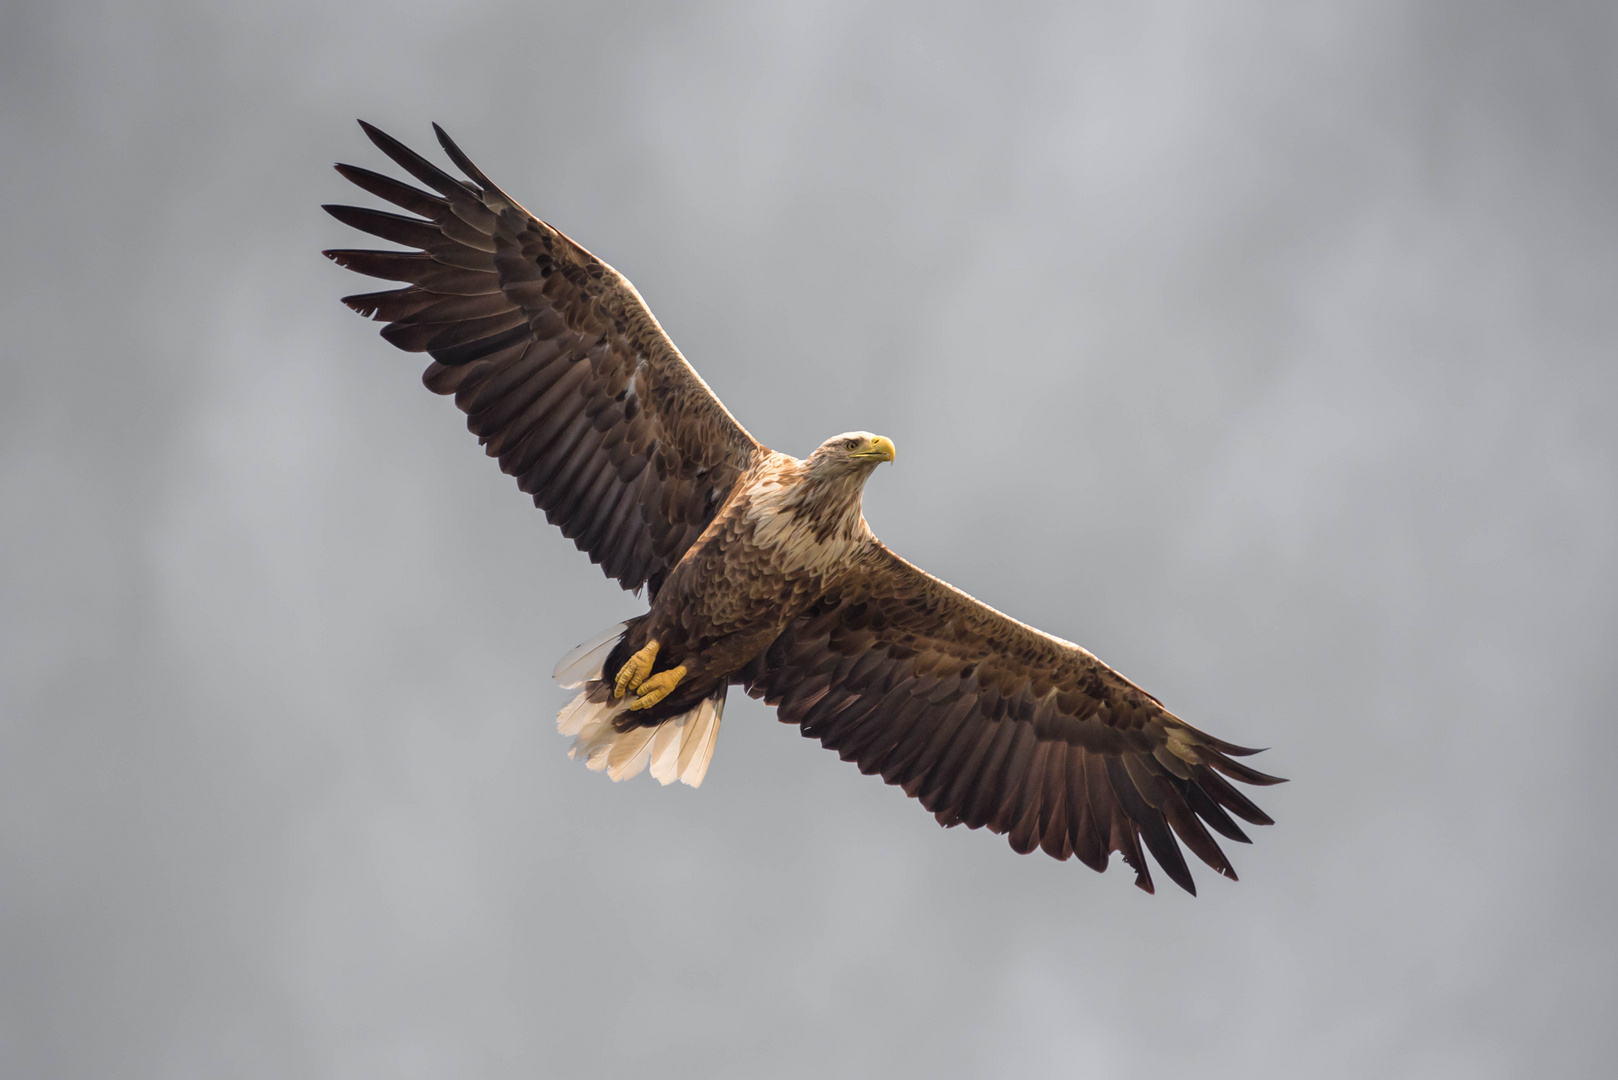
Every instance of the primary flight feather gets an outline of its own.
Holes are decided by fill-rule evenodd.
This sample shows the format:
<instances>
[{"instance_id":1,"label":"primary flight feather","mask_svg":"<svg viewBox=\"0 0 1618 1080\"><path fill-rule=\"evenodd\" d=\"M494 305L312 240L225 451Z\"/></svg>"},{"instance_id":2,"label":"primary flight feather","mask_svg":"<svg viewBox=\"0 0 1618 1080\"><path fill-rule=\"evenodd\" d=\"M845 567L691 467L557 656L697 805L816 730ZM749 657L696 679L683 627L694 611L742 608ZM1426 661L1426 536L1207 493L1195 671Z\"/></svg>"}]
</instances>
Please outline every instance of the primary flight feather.
<instances>
[{"instance_id":1,"label":"primary flight feather","mask_svg":"<svg viewBox=\"0 0 1618 1080\"><path fill-rule=\"evenodd\" d=\"M873 536L862 514L862 488L875 467L896 457L892 441L863 431L834 436L803 460L765 448L741 427L674 346L628 280L495 187L436 124L438 142L467 179L457 179L363 121L371 142L430 191L355 166L336 166L354 184L410 213L327 205L334 218L414 251L332 250L324 254L357 273L408 285L343 298L354 310L388 324L381 335L400 348L433 357L422 378L431 391L453 396L482 444L556 525L625 589L647 589L650 610L583 645L556 667L558 682L581 691L559 716L560 731L575 737L572 755L620 780L648 768L662 782L701 783L710 762L728 688L737 684L826 746L916 798L943 823L1004 832L1015 850L1078 859L1100 872L1118 851L1148 893L1154 889L1142 845L1177 884L1196 892L1180 843L1226 877L1237 876L1212 833L1247 843L1237 822L1272 823L1230 780L1261 786L1281 782L1232 759L1254 753L1194 729L1086 650L1003 615L898 557Z\"/></svg>"}]
</instances>

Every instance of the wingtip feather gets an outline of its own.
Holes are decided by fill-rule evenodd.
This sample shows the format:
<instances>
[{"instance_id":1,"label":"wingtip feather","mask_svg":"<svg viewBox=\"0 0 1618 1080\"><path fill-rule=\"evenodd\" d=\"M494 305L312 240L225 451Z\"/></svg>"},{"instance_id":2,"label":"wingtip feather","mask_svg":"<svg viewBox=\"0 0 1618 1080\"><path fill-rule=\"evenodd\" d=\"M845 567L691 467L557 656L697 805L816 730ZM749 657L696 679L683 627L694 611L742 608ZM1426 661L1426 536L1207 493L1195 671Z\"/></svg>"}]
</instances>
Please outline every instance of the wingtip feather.
<instances>
[{"instance_id":1,"label":"wingtip feather","mask_svg":"<svg viewBox=\"0 0 1618 1080\"><path fill-rule=\"evenodd\" d=\"M433 122L432 126L440 146L455 165L469 178L479 185L486 193L494 195L514 207L519 205L483 173L438 123Z\"/></svg>"}]
</instances>

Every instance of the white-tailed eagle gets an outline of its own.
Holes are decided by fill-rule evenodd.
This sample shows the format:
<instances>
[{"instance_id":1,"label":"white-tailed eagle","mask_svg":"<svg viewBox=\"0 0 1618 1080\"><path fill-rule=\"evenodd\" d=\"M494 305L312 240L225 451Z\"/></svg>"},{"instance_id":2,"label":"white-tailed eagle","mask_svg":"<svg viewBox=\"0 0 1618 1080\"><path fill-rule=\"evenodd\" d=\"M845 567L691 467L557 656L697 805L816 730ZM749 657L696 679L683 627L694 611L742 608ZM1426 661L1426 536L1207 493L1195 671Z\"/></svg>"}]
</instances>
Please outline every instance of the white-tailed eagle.
<instances>
[{"instance_id":1,"label":"white-tailed eagle","mask_svg":"<svg viewBox=\"0 0 1618 1080\"><path fill-rule=\"evenodd\" d=\"M1254 753L1193 728L1083 648L1016 621L911 565L876 540L862 514L862 488L876 466L896 456L891 440L861 431L835 436L803 460L763 447L736 421L677 350L627 279L500 191L435 124L439 144L467 179L456 179L372 126L361 124L373 143L428 191L352 165L336 167L352 183L409 213L327 205L339 221L412 250L330 250L324 254L357 273L408 285L344 298L354 310L388 324L380 334L400 349L430 354L426 387L455 399L481 443L557 526L626 590L647 589L650 610L581 647L557 666L557 680L581 692L559 715L562 733L576 736L572 754L619 780L648 767L656 779L699 785L708 768L727 691L734 684L777 708L779 718L917 799L943 823L1007 834L1014 850L1077 858L1099 872L1117 850L1149 893L1154 889L1142 845L1178 885L1195 892L1180 842L1222 875L1237 876L1210 831L1247 843L1237 819L1261 825L1272 820L1228 781L1265 786L1279 781L1232 759Z\"/></svg>"}]
</instances>

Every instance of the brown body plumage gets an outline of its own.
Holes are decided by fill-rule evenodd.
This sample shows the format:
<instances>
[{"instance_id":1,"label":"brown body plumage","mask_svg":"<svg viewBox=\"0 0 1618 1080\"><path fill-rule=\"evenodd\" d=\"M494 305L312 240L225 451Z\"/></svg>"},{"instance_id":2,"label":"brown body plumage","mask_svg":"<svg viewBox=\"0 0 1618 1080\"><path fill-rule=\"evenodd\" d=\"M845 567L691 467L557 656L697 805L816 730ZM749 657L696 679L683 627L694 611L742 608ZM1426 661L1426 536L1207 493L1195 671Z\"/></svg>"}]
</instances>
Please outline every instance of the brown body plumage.
<instances>
[{"instance_id":1,"label":"brown body plumage","mask_svg":"<svg viewBox=\"0 0 1618 1080\"><path fill-rule=\"evenodd\" d=\"M456 399L475 434L555 524L624 588L649 590L650 611L558 666L558 679L583 690L561 717L562 730L579 736L574 751L619 779L648 765L659 780L701 783L729 685L739 685L842 756L918 798L941 821L1008 834L1014 849L1077 858L1100 871L1117 850L1151 891L1143 844L1175 882L1195 892L1179 843L1227 877L1236 875L1209 830L1246 843L1233 817L1265 825L1271 820L1227 781L1278 783L1232 759L1253 753L1193 729L1084 649L1009 618L905 562L873 537L860 510L863 485L877 462L893 459L892 443L860 431L833 438L804 461L763 448L734 420L671 343L628 281L499 191L439 129L440 144L471 182L455 179L367 124L372 141L436 195L353 166L337 166L347 179L420 217L349 207L327 207L348 225L418 249L410 252L330 251L330 258L360 273L408 283L405 288L347 297L350 307L389 323L382 335L401 348L431 354L425 384Z\"/></svg>"},{"instance_id":2,"label":"brown body plumage","mask_svg":"<svg viewBox=\"0 0 1618 1080\"><path fill-rule=\"evenodd\" d=\"M872 465L823 479L814 479L809 464L783 454L762 452L756 465L740 478L734 493L660 587L646 616L634 622L603 665L603 680L611 682L625 659L654 639L660 643L658 668L687 667L687 674L675 693L637 717L623 718L645 724L682 712L729 685L743 667L757 658L802 612L850 573L857 548L877 543L861 513L860 493Z\"/></svg>"}]
</instances>

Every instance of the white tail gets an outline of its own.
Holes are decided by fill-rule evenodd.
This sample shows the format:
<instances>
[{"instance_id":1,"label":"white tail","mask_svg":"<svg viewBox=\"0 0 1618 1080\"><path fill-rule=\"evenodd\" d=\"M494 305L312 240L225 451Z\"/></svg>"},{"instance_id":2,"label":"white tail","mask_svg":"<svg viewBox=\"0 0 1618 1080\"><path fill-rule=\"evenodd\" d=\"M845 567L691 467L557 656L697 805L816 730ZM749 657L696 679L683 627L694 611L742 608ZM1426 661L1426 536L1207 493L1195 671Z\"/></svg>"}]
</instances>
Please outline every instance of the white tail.
<instances>
[{"instance_id":1,"label":"white tail","mask_svg":"<svg viewBox=\"0 0 1618 1080\"><path fill-rule=\"evenodd\" d=\"M605 770L614 782L637 775L649 765L652 776L665 786L678 779L693 788L701 785L711 760L725 701L725 692L653 727L638 727L619 733L613 723L629 707L632 697L615 698L599 680L603 664L626 627L620 624L577 647L555 667L555 678L565 688L585 687L558 715L559 733L576 737L568 756L580 759L593 771Z\"/></svg>"},{"instance_id":2,"label":"white tail","mask_svg":"<svg viewBox=\"0 0 1618 1080\"><path fill-rule=\"evenodd\" d=\"M600 677L603 664L626 629L628 623L620 623L611 627L576 647L559 661L553 671L553 678L564 688L573 689L584 685L587 681Z\"/></svg>"}]
</instances>

